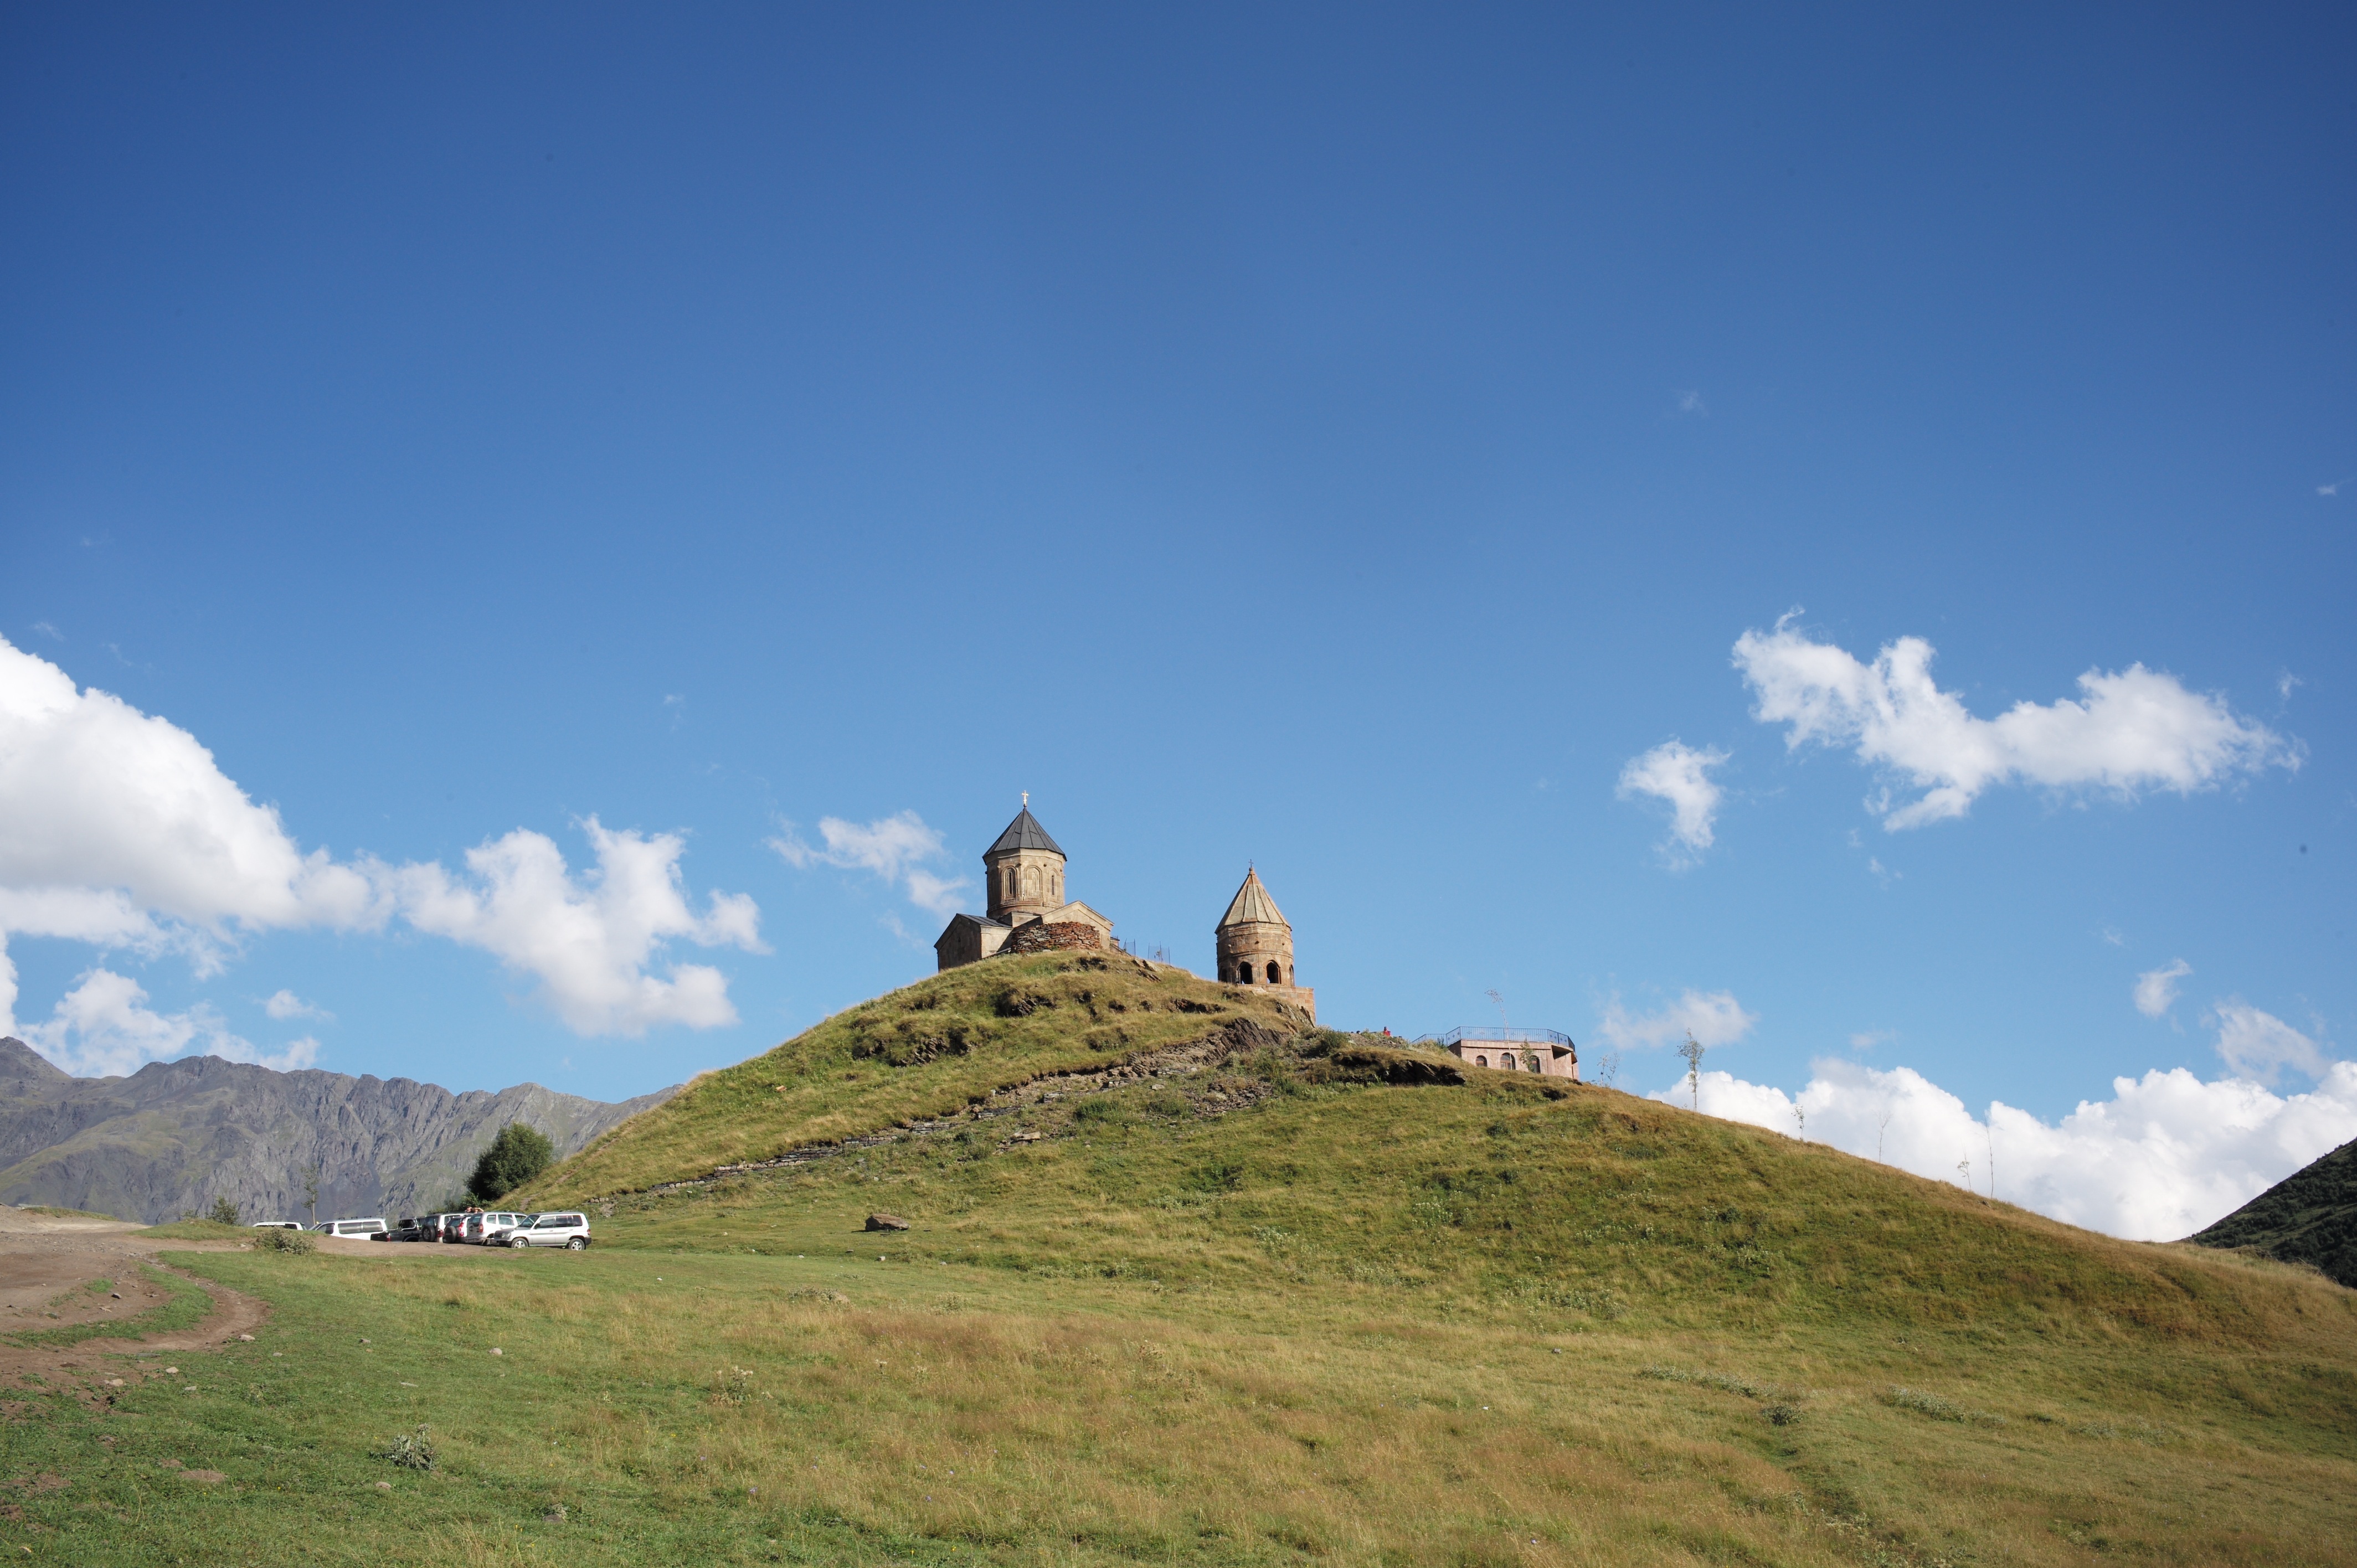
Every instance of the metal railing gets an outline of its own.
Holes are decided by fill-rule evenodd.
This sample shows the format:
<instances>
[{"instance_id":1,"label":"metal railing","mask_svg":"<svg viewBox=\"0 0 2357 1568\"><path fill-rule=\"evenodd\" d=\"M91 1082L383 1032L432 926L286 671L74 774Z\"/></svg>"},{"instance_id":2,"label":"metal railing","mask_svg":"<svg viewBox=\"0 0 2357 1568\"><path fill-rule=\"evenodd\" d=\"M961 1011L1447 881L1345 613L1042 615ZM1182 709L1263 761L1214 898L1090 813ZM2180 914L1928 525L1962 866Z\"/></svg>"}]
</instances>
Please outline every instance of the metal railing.
<instances>
[{"instance_id":1,"label":"metal railing","mask_svg":"<svg viewBox=\"0 0 2357 1568\"><path fill-rule=\"evenodd\" d=\"M1412 1043L1435 1045L1446 1047L1467 1042L1491 1042L1523 1044L1547 1044L1572 1048L1575 1043L1570 1036L1560 1032L1543 1028L1512 1028L1501 1026L1461 1026L1440 1036L1420 1036Z\"/></svg>"}]
</instances>

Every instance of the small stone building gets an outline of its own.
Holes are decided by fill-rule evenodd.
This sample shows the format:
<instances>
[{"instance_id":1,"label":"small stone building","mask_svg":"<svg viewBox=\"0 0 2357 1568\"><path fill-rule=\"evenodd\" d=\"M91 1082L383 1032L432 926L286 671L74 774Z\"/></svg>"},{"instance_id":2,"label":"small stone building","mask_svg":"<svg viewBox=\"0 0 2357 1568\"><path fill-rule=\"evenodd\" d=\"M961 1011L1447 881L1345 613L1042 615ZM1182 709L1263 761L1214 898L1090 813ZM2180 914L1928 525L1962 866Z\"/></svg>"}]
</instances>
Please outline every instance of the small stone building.
<instances>
[{"instance_id":1,"label":"small stone building","mask_svg":"<svg viewBox=\"0 0 2357 1568\"><path fill-rule=\"evenodd\" d=\"M1459 1028L1438 1037L1436 1043L1469 1065L1507 1071L1523 1071L1578 1080L1579 1075L1576 1047L1570 1036L1550 1029L1499 1027Z\"/></svg>"},{"instance_id":2,"label":"small stone building","mask_svg":"<svg viewBox=\"0 0 2357 1568\"><path fill-rule=\"evenodd\" d=\"M1081 902L1065 899L1065 854L1028 810L1028 794L1022 810L983 856L985 871L985 914L955 914L936 942L937 968L943 971L997 954L1111 948L1114 922Z\"/></svg>"},{"instance_id":3,"label":"small stone building","mask_svg":"<svg viewBox=\"0 0 2357 1568\"><path fill-rule=\"evenodd\" d=\"M1216 930L1218 977L1223 982L1267 988L1315 1018L1315 990L1297 986L1295 970L1292 930L1252 866Z\"/></svg>"}]
</instances>

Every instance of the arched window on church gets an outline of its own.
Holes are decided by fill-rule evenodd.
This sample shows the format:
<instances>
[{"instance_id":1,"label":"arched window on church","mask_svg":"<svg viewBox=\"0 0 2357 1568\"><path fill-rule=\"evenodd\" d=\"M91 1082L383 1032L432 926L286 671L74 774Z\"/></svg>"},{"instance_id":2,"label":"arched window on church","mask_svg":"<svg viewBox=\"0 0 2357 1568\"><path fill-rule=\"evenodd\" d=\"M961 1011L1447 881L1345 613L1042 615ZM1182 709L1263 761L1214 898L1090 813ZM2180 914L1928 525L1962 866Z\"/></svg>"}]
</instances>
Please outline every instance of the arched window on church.
<instances>
[{"instance_id":1,"label":"arched window on church","mask_svg":"<svg viewBox=\"0 0 2357 1568\"><path fill-rule=\"evenodd\" d=\"M1487 1067L1491 1064L1486 1055L1477 1055L1475 1060L1477 1066Z\"/></svg>"},{"instance_id":2,"label":"arched window on church","mask_svg":"<svg viewBox=\"0 0 2357 1568\"><path fill-rule=\"evenodd\" d=\"M1280 966L1275 961L1270 961L1266 967L1267 983L1271 984L1278 984L1282 983Z\"/></svg>"},{"instance_id":3,"label":"arched window on church","mask_svg":"<svg viewBox=\"0 0 2357 1568\"><path fill-rule=\"evenodd\" d=\"M1535 1052L1524 1054L1524 1065L1527 1071L1537 1072L1542 1071L1542 1065L1539 1058Z\"/></svg>"}]
</instances>

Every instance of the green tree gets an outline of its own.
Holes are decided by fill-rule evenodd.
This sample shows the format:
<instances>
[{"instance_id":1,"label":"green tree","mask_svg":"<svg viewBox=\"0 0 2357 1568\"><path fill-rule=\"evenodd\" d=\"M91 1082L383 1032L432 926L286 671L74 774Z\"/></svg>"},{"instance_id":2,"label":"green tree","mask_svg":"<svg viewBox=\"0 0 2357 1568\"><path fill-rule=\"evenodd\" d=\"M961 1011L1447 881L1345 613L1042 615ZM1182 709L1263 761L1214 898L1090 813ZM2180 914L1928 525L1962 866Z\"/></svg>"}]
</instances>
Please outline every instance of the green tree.
<instances>
[{"instance_id":1,"label":"green tree","mask_svg":"<svg viewBox=\"0 0 2357 1568\"><path fill-rule=\"evenodd\" d=\"M522 1122L511 1122L502 1128L480 1157L468 1183L468 1189L479 1201L490 1202L533 1180L554 1162L554 1145L546 1135Z\"/></svg>"},{"instance_id":2,"label":"green tree","mask_svg":"<svg viewBox=\"0 0 2357 1568\"><path fill-rule=\"evenodd\" d=\"M235 1203L225 1196L216 1197L207 1216L213 1222L232 1226L240 1224L240 1211Z\"/></svg>"},{"instance_id":3,"label":"green tree","mask_svg":"<svg viewBox=\"0 0 2357 1568\"><path fill-rule=\"evenodd\" d=\"M315 1162L305 1167L301 1173L306 1198L309 1207L310 1221L316 1228L320 1170L319 1165Z\"/></svg>"}]
</instances>

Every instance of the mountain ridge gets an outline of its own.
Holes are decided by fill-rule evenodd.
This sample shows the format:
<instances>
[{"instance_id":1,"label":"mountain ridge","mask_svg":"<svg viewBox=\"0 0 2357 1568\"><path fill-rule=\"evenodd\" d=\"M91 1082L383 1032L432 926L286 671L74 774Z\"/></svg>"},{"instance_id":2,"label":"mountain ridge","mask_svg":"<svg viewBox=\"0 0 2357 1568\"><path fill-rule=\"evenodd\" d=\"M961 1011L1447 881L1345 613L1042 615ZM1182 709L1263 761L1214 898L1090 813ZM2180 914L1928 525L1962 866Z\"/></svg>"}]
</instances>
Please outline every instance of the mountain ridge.
<instances>
[{"instance_id":1,"label":"mountain ridge","mask_svg":"<svg viewBox=\"0 0 2357 1568\"><path fill-rule=\"evenodd\" d=\"M2310 1265L2344 1286L2357 1288L2357 1139L2328 1153L2188 1240L2203 1246L2259 1251L2284 1262Z\"/></svg>"},{"instance_id":2,"label":"mountain ridge","mask_svg":"<svg viewBox=\"0 0 2357 1568\"><path fill-rule=\"evenodd\" d=\"M524 1121L551 1137L560 1159L678 1092L677 1086L620 1102L601 1102L527 1083L495 1091L452 1091L431 1083L307 1069L289 1072L205 1056L149 1063L127 1077L75 1079L14 1037L0 1037L0 1202L84 1208L156 1223L228 1197L247 1219L310 1218L302 1186L305 1167L319 1166L319 1218L396 1213L444 1201L458 1191L480 1150L508 1121Z\"/></svg>"}]
</instances>

